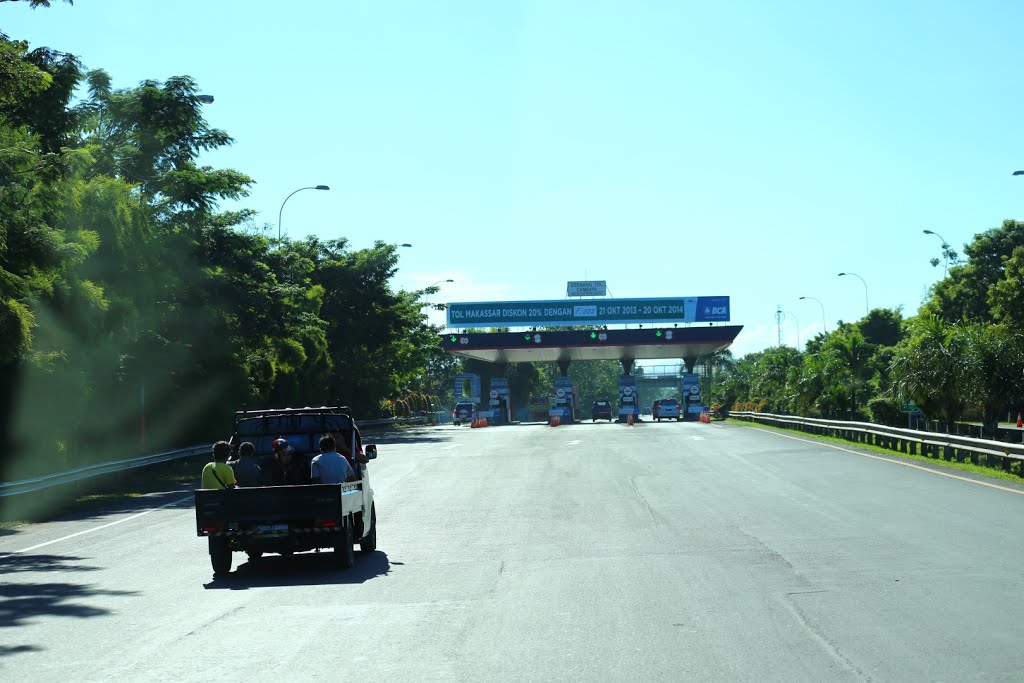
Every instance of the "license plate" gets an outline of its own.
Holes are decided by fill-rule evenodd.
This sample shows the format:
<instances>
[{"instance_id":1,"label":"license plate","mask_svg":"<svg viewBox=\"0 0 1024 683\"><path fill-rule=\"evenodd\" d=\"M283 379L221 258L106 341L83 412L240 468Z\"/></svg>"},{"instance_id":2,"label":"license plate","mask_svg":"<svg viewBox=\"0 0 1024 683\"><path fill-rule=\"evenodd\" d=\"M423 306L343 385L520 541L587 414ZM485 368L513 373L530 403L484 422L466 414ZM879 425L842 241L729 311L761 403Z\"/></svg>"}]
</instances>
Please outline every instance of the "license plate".
<instances>
[{"instance_id":1,"label":"license plate","mask_svg":"<svg viewBox=\"0 0 1024 683\"><path fill-rule=\"evenodd\" d=\"M255 528L256 534L264 536L287 536L288 534L289 528L287 524L278 524L276 525L257 525Z\"/></svg>"}]
</instances>

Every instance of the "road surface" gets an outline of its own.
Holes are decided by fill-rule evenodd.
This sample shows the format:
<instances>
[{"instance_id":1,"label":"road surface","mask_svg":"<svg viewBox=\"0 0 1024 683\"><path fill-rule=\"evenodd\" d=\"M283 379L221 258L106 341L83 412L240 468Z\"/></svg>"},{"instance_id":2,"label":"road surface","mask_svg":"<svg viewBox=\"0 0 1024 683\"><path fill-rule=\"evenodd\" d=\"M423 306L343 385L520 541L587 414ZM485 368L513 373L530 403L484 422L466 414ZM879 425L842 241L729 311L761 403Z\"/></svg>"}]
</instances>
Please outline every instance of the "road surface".
<instances>
[{"instance_id":1,"label":"road surface","mask_svg":"<svg viewBox=\"0 0 1024 683\"><path fill-rule=\"evenodd\" d=\"M1024 517L1024 488L944 469L950 476L751 427L700 423L587 424L557 427L425 428L387 435L371 468L379 518L379 552L358 556L354 570L335 570L328 555L271 556L253 566L239 553L230 578L213 580L204 540L195 536L191 499L181 491L152 496L137 507L22 528L0 536L0 675L6 680L338 680L344 671L365 680L1019 680L1024 662L1024 550L1019 527Z\"/></svg>"}]
</instances>

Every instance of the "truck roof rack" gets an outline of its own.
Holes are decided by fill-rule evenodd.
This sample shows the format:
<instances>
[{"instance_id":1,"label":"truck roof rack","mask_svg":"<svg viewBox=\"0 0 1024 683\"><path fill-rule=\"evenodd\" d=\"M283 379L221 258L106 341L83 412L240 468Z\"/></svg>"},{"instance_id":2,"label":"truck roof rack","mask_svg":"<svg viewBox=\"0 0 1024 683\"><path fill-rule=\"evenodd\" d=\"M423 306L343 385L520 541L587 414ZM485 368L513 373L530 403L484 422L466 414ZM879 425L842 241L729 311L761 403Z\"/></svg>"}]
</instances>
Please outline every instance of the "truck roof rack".
<instances>
[{"instance_id":1,"label":"truck roof rack","mask_svg":"<svg viewBox=\"0 0 1024 683\"><path fill-rule=\"evenodd\" d=\"M301 408L290 408L247 410L245 409L235 412L235 416L236 420L276 416L291 415L308 415L331 414L342 415L352 418L351 409L347 406L326 406L314 407L308 406Z\"/></svg>"}]
</instances>

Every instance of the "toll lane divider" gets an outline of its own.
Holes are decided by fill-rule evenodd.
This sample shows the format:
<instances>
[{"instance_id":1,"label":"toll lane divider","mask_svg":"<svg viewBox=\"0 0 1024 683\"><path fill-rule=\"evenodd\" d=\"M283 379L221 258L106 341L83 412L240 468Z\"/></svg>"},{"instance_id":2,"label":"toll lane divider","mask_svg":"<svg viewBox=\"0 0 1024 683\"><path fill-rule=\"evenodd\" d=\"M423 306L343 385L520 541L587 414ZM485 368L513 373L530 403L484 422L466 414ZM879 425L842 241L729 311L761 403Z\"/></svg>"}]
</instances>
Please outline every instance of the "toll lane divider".
<instances>
[{"instance_id":1,"label":"toll lane divider","mask_svg":"<svg viewBox=\"0 0 1024 683\"><path fill-rule=\"evenodd\" d=\"M872 445L903 453L953 461L980 464L979 456L984 455L988 465L1010 472L1013 461L1020 463L1018 473L1024 478L1024 443L1013 443L955 435L891 427L874 423L830 420L744 411L730 411L729 416L742 420L801 431L807 433L843 439L850 442Z\"/></svg>"}]
</instances>

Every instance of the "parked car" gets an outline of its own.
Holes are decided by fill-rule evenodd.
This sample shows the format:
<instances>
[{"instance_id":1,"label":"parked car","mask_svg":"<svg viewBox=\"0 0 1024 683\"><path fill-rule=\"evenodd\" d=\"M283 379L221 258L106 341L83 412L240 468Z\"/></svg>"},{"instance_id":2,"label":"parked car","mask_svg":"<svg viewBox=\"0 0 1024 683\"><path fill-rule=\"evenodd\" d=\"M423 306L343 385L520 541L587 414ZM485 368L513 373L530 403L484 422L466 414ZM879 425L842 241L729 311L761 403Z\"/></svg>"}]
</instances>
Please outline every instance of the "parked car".
<instances>
[{"instance_id":1,"label":"parked car","mask_svg":"<svg viewBox=\"0 0 1024 683\"><path fill-rule=\"evenodd\" d=\"M667 398L654 401L652 408L652 417L660 422L662 418L681 420L680 406L677 400L673 398Z\"/></svg>"},{"instance_id":2,"label":"parked car","mask_svg":"<svg viewBox=\"0 0 1024 683\"><path fill-rule=\"evenodd\" d=\"M592 421L596 421L598 419L606 419L611 422L613 418L612 411L612 403L606 399L604 400L595 400L592 407Z\"/></svg>"},{"instance_id":3,"label":"parked car","mask_svg":"<svg viewBox=\"0 0 1024 683\"><path fill-rule=\"evenodd\" d=\"M466 423L472 422L477 416L477 408L475 404L471 402L459 402L454 407L452 415L453 424L456 426Z\"/></svg>"}]
</instances>

